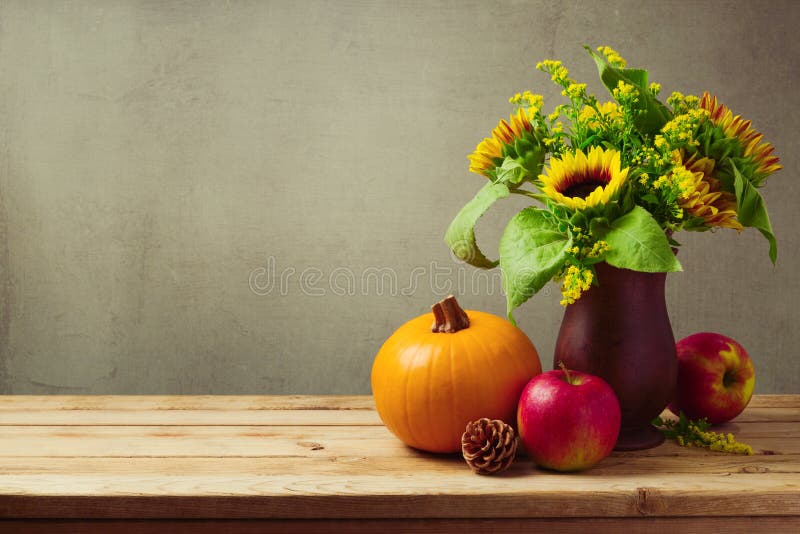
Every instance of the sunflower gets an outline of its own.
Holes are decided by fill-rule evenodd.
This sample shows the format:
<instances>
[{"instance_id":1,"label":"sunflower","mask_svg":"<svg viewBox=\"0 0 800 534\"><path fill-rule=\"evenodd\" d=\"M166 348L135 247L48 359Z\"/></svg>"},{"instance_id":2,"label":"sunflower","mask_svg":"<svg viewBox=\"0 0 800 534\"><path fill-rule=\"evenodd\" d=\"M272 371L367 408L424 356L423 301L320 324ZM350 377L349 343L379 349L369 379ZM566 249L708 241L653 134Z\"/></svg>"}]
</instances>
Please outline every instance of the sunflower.
<instances>
[{"instance_id":1,"label":"sunflower","mask_svg":"<svg viewBox=\"0 0 800 534\"><path fill-rule=\"evenodd\" d=\"M530 113L526 108L521 107L509 117L509 121L501 120L497 126L492 132L492 137L486 138L480 142L474 152L468 156L470 163L469 171L491 178L490 171L501 165L504 158L504 149L513 144L515 140L525 138L526 134L533 131Z\"/></svg>"},{"instance_id":2,"label":"sunflower","mask_svg":"<svg viewBox=\"0 0 800 534\"><path fill-rule=\"evenodd\" d=\"M770 143L763 141L763 135L758 132L751 127L751 121L742 119L739 115L734 116L730 109L709 94L705 91L700 102L700 109L708 111L711 123L720 129L723 137L739 146L733 155L734 162L739 170L755 184L760 184L766 177L782 168L779 162L779 158L773 154L774 148ZM715 154L704 154L713 158Z\"/></svg>"},{"instance_id":3,"label":"sunflower","mask_svg":"<svg viewBox=\"0 0 800 534\"><path fill-rule=\"evenodd\" d=\"M715 161L709 158L699 158L693 156L676 168L687 175L685 193L678 198L678 204L692 217L701 219L705 227L718 227L731 228L740 231L744 228L737 219L736 198L732 193L722 190L720 182L712 177L714 171Z\"/></svg>"},{"instance_id":4,"label":"sunflower","mask_svg":"<svg viewBox=\"0 0 800 534\"><path fill-rule=\"evenodd\" d=\"M577 151L573 154L567 153L560 159L551 159L547 170L539 178L542 184L541 190L554 201L570 209L581 210L607 204L616 198L620 189L627 179L628 168L620 170L620 153L615 150L604 150L598 146L589 151L588 156L581 151Z\"/></svg>"}]
</instances>

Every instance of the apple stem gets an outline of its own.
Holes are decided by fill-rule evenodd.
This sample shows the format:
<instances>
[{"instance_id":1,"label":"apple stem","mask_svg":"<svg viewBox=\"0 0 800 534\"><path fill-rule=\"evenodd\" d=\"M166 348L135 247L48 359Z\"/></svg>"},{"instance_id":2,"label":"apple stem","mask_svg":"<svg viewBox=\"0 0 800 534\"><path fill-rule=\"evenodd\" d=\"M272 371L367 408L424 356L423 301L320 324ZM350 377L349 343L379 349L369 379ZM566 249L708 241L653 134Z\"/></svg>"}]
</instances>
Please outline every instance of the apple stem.
<instances>
[{"instance_id":1,"label":"apple stem","mask_svg":"<svg viewBox=\"0 0 800 534\"><path fill-rule=\"evenodd\" d=\"M569 384L573 384L573 382L571 374L569 370L563 362L564 361L559 361L559 368L564 372L566 380Z\"/></svg>"}]
</instances>

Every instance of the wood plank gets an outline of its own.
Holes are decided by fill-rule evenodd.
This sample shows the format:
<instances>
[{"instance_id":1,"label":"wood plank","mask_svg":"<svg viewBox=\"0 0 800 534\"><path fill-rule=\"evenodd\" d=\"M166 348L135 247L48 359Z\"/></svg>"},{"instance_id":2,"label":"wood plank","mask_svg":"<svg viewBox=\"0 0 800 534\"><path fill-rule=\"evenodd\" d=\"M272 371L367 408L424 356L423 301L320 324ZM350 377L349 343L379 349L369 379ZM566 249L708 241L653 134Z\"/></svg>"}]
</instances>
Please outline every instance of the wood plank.
<instances>
[{"instance_id":1,"label":"wood plank","mask_svg":"<svg viewBox=\"0 0 800 534\"><path fill-rule=\"evenodd\" d=\"M800 422L800 408L792 407L780 407L776 408L770 407L753 407L749 406L745 411L734 419L733 422L737 423L763 421L789 421Z\"/></svg>"},{"instance_id":2,"label":"wood plank","mask_svg":"<svg viewBox=\"0 0 800 534\"><path fill-rule=\"evenodd\" d=\"M796 408L800 407L800 395L796 394L761 394L759 395L754 395L749 403L748 407L783 407Z\"/></svg>"},{"instance_id":3,"label":"wood plank","mask_svg":"<svg viewBox=\"0 0 800 534\"><path fill-rule=\"evenodd\" d=\"M176 425L188 426L195 425L236 426L251 425L278 426L297 425L334 426L349 425L376 426L383 425L375 410L363 409L336 410L304 409L281 410L277 409L252 409L242 410L198 409L184 410L162 409L140 410L114 409L46 409L0 410L0 426L20 426L69 425L79 426L102 425ZM800 422L800 408L756 408L749 408L732 422L736 424L740 423L773 421ZM664 416L671 416L666 410Z\"/></svg>"},{"instance_id":4,"label":"wood plank","mask_svg":"<svg viewBox=\"0 0 800 534\"><path fill-rule=\"evenodd\" d=\"M326 519L316 520L305 519L260 521L256 520L102 520L81 521L71 520L11 520L0 523L0 530L20 534L106 534L110 533L161 534L213 534L226 533L249 534L306 534L310 532L334 532L345 534L368 532L423 534L447 532L490 532L496 534L518 534L522 532L557 532L565 534L617 534L624 531L657 534L725 532L731 534L749 534L754 531L764 531L777 534L797 532L800 528L800 520L796 517L763 517L741 516L714 518L575 518L567 520L549 518L451 519L347 520Z\"/></svg>"},{"instance_id":5,"label":"wood plank","mask_svg":"<svg viewBox=\"0 0 800 534\"><path fill-rule=\"evenodd\" d=\"M0 517L13 518L31 517L166 518L461 518L522 517L668 516L800 515L800 491L797 474L772 473L769 477L736 473L727 476L701 477L690 474L663 474L656 480L646 475L616 477L546 476L526 476L482 477L465 472L448 476L445 488L442 475L426 472L397 475L379 474L347 477L272 474L268 475L143 476L139 475L23 475L3 478L0 490L5 496L0 501Z\"/></svg>"},{"instance_id":6,"label":"wood plank","mask_svg":"<svg viewBox=\"0 0 800 534\"><path fill-rule=\"evenodd\" d=\"M343 410L295 409L289 410L267 409L238 410L202 409L180 410L156 410L82 409L62 410L40 410L0 411L0 426L44 426L48 425L61 426L65 425L76 426L115 426L146 425L217 426L329 426L355 425L362 426L382 426L382 421L375 410L359 409Z\"/></svg>"},{"instance_id":7,"label":"wood plank","mask_svg":"<svg viewBox=\"0 0 800 534\"><path fill-rule=\"evenodd\" d=\"M448 476L453 473L460 474L469 468L459 456L420 455L416 457L397 458L393 457L359 456L288 458L282 457L146 457L116 458L0 457L0 477L23 475L94 475L98 474L141 475L218 475L279 474L336 475L344 477L382 473L389 475L400 475L421 471ZM748 456L721 454L697 451L693 458L673 456L651 457L622 457L616 452L591 469L581 473L580 477L615 477L636 474L659 476L663 473L729 476L732 472L766 476L772 473L800 473L800 455ZM505 476L523 476L538 477L533 485L546 484L547 477L560 475L536 468L528 458L519 457Z\"/></svg>"},{"instance_id":8,"label":"wood plank","mask_svg":"<svg viewBox=\"0 0 800 534\"><path fill-rule=\"evenodd\" d=\"M254 395L249 396L231 395L209 395L205 396L191 395L166 396L152 395L79 396L65 395L13 395L0 397L0 411L51 410L128 410L137 411L160 410L287 410L297 409L312 410L374 410L374 403L371 396L364 395L360 396L334 395L330 396L306 395L288 395L284 396ZM755 395L747 408L800 408L800 395Z\"/></svg>"},{"instance_id":9,"label":"wood plank","mask_svg":"<svg viewBox=\"0 0 800 534\"><path fill-rule=\"evenodd\" d=\"M77 518L298 518L404 519L585 517L670 517L738 514L800 517L800 432L798 402L788 396L757 397L740 418L716 429L732 433L764 454L748 457L684 448L671 442L647 451L615 453L591 470L574 474L558 474L537 469L524 457L499 478L473 475L456 455L429 455L404 446L380 424L369 397L64 397L0 398L0 517Z\"/></svg>"},{"instance_id":10,"label":"wood plank","mask_svg":"<svg viewBox=\"0 0 800 534\"><path fill-rule=\"evenodd\" d=\"M389 456L417 454L394 438L384 426L319 427L315 426L267 427L263 426L174 426L32 426L6 426L0 434L0 456L116 456L120 457L143 456L175 457L186 456L297 456L313 455L322 456L355 454Z\"/></svg>"},{"instance_id":11,"label":"wood plank","mask_svg":"<svg viewBox=\"0 0 800 534\"><path fill-rule=\"evenodd\" d=\"M297 410L374 410L374 403L371 396L329 395L325 396L311 395L205 395L179 395L175 396L153 395L106 395L84 396L62 395L14 395L12 396L0 396L0 411L51 410L128 410L137 411L160 410Z\"/></svg>"},{"instance_id":12,"label":"wood plank","mask_svg":"<svg viewBox=\"0 0 800 534\"><path fill-rule=\"evenodd\" d=\"M378 426L181 426L5 426L0 434L0 456L62 456L66 457L197 456L383 456L401 457L422 454L405 446L384 427ZM757 422L739 425L723 426L722 430L736 432L738 439L749 444L758 451L767 450L774 454L800 454L800 442L797 438L798 425L791 422ZM695 451L669 443L661 447L635 453L652 456L668 454L689 455Z\"/></svg>"}]
</instances>

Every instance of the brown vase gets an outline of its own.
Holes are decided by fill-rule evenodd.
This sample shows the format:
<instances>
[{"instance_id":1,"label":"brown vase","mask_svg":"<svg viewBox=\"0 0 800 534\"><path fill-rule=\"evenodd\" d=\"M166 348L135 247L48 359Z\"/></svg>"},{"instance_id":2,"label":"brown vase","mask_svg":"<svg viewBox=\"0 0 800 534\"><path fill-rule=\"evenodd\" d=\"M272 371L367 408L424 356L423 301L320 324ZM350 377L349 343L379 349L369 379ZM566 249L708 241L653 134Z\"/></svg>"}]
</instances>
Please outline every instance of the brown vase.
<instances>
[{"instance_id":1,"label":"brown vase","mask_svg":"<svg viewBox=\"0 0 800 534\"><path fill-rule=\"evenodd\" d=\"M655 447L664 441L663 435L649 423L660 414L673 398L677 375L677 364L675 342L665 302L666 273L646 273L616 268L602 262L596 266L598 285L592 287L566 309L555 348L554 367L562 360L567 367L602 377L612 386L621 404L622 424L615 450L637 450Z\"/></svg>"}]
</instances>

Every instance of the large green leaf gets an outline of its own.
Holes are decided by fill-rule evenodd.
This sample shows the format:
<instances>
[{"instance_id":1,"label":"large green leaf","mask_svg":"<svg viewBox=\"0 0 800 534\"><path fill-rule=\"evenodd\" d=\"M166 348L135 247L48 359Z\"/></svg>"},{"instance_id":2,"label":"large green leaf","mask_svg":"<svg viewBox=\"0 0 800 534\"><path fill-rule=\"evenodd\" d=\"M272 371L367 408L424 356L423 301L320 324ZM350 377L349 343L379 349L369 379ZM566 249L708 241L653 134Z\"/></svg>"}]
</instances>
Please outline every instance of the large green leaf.
<instances>
[{"instance_id":1,"label":"large green leaf","mask_svg":"<svg viewBox=\"0 0 800 534\"><path fill-rule=\"evenodd\" d=\"M482 253L476 242L474 227L478 220L494 202L501 198L507 197L510 193L508 187L503 183L495 183L489 182L478 192L476 196L463 207L451 223L445 234L445 241L458 258L474 266L484 268L491 268L496 266L499 262L490 260Z\"/></svg>"},{"instance_id":2,"label":"large green leaf","mask_svg":"<svg viewBox=\"0 0 800 534\"><path fill-rule=\"evenodd\" d=\"M509 319L513 321L512 311L526 301L556 275L565 262L568 249L572 247L572 238L558 231L557 227L545 210L530 207L524 209L512 218L505 229L499 247L503 285L507 298L507 308Z\"/></svg>"},{"instance_id":3,"label":"large green leaf","mask_svg":"<svg viewBox=\"0 0 800 534\"><path fill-rule=\"evenodd\" d=\"M637 129L643 134L652 135L660 131L663 126L671 119L672 115L668 108L661 103L648 89L648 71L640 69L632 69L613 67L604 57L587 46L586 49L595 61L601 80L611 93L617 87L619 82L623 81L637 88L639 95L638 109L642 112L635 119L634 123Z\"/></svg>"},{"instance_id":4,"label":"large green leaf","mask_svg":"<svg viewBox=\"0 0 800 534\"><path fill-rule=\"evenodd\" d=\"M610 245L610 249L605 256L606 262L618 268L624 268L644 272L671 272L683 270L671 248L664 231L648 211L637 205L631 211L609 223L600 223L592 225L592 231L597 239L606 241Z\"/></svg>"},{"instance_id":5,"label":"large green leaf","mask_svg":"<svg viewBox=\"0 0 800 534\"><path fill-rule=\"evenodd\" d=\"M763 198L759 192L739 171L734 164L732 167L735 179L734 183L737 202L737 218L743 226L757 228L769 242L769 256L774 265L777 259L777 244Z\"/></svg>"}]
</instances>

